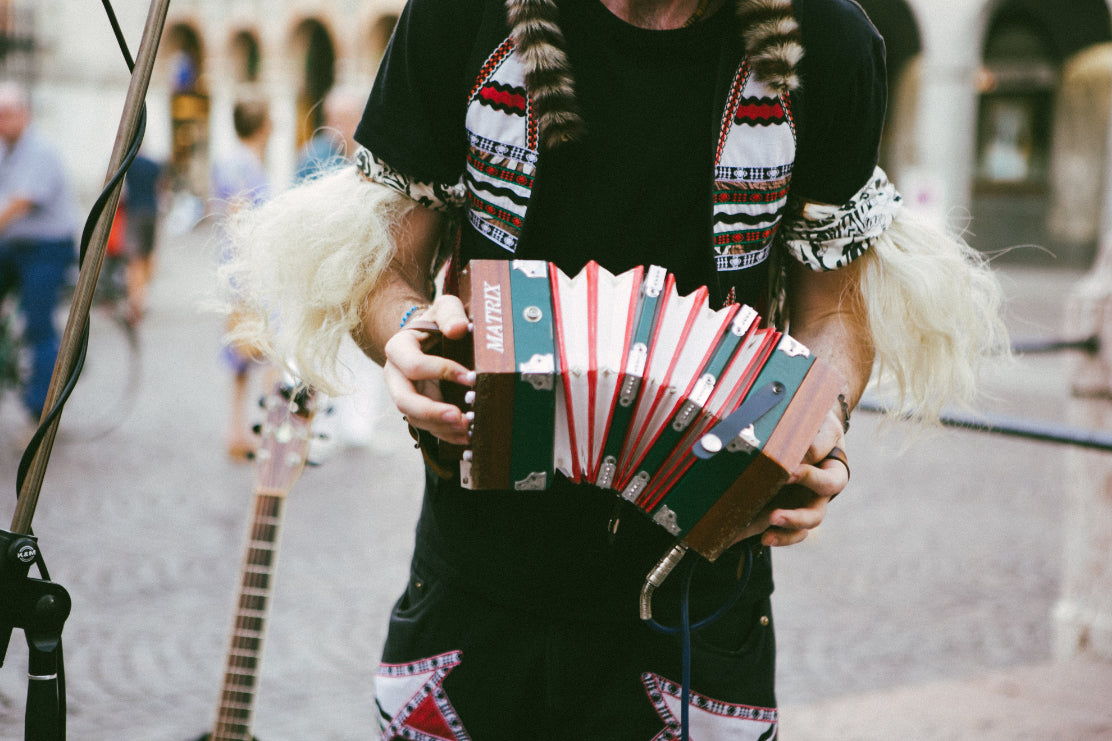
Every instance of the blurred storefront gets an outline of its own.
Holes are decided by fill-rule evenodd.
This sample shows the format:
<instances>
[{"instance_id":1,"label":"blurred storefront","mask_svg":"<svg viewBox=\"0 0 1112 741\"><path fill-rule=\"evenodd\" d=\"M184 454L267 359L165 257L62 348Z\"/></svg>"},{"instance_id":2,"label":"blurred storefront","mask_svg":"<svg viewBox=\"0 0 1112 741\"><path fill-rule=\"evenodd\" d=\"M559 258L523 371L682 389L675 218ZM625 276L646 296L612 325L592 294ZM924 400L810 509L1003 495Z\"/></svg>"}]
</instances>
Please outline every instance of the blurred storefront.
<instances>
[{"instance_id":1,"label":"blurred storefront","mask_svg":"<svg viewBox=\"0 0 1112 741\"><path fill-rule=\"evenodd\" d=\"M890 109L881 159L911 202L966 230L972 243L1001 260L1084 268L1091 262L1098 240L1102 197L1112 167L1108 150L1109 92L1112 88L1112 24L1107 0L1070 0L1052 4L1033 0L859 0L887 40L890 76Z\"/></svg>"}]
</instances>

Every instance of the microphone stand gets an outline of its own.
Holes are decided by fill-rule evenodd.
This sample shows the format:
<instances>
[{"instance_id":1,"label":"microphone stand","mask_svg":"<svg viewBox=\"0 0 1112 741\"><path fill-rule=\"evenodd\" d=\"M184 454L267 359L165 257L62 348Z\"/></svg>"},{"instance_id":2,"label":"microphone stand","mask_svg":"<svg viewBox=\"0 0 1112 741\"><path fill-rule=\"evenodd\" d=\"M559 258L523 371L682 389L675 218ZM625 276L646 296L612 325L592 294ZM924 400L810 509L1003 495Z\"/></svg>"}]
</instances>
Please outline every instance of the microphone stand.
<instances>
[{"instance_id":1,"label":"microphone stand","mask_svg":"<svg viewBox=\"0 0 1112 741\"><path fill-rule=\"evenodd\" d=\"M38 445L22 480L10 531L0 530L0 663L1 667L14 629L23 629L29 648L29 681L25 721L25 741L53 741L65 738L63 670L61 664L61 631L71 608L67 590L46 578L42 557L31 525L60 419L61 407L72 386L71 378L82 355L90 307L105 254L108 236L119 199L122 179L120 171L142 125L144 103L170 0L152 0L140 43L106 178L106 200L97 217L82 261L73 299L48 392L40 427L30 445ZM29 578L30 564L37 563L44 579Z\"/></svg>"}]
</instances>

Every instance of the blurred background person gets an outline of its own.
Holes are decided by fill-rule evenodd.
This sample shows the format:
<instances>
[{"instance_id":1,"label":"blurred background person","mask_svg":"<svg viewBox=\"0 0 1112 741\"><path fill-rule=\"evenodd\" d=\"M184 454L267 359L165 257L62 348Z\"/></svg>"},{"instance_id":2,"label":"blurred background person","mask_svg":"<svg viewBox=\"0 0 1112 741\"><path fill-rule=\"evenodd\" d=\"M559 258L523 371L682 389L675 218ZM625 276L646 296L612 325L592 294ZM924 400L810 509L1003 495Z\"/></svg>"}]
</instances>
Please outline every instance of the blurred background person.
<instances>
[{"instance_id":1,"label":"blurred background person","mask_svg":"<svg viewBox=\"0 0 1112 741\"><path fill-rule=\"evenodd\" d=\"M0 298L10 290L18 289L24 322L23 341L30 353L30 370L21 394L24 408L36 419L41 415L60 345L60 335L54 320L54 312L66 275L76 256L77 216L66 167L52 146L37 134L31 125L32 116L29 91L15 82L0 82L0 198Z\"/></svg>"},{"instance_id":2,"label":"blurred background person","mask_svg":"<svg viewBox=\"0 0 1112 741\"><path fill-rule=\"evenodd\" d=\"M299 152L294 180L298 182L349 162L357 146L354 140L354 132L360 120L365 102L367 92L345 87L333 88L323 102L324 125L317 129Z\"/></svg>"},{"instance_id":3,"label":"blurred background person","mask_svg":"<svg viewBox=\"0 0 1112 741\"><path fill-rule=\"evenodd\" d=\"M259 100L241 100L234 105L233 122L237 140L230 150L214 162L211 174L211 192L213 200L213 211L221 224L243 206L255 205L270 197L271 187L265 165L266 148L272 131L272 124L267 103ZM228 455L235 460L247 460L256 447L246 415L253 367L261 367L262 357L254 348L238 344L224 343L223 358L232 372L233 381L227 444ZM229 329L239 321L240 314L234 307L228 317ZM220 246L222 261L225 257L226 242Z\"/></svg>"},{"instance_id":4,"label":"blurred background person","mask_svg":"<svg viewBox=\"0 0 1112 741\"><path fill-rule=\"evenodd\" d=\"M147 291L153 272L153 259L157 236L161 194L164 186L164 166L141 151L137 155L126 173L124 194L127 210L125 252L126 257L125 282L127 301L127 320L134 325L139 323L145 313Z\"/></svg>"}]
</instances>

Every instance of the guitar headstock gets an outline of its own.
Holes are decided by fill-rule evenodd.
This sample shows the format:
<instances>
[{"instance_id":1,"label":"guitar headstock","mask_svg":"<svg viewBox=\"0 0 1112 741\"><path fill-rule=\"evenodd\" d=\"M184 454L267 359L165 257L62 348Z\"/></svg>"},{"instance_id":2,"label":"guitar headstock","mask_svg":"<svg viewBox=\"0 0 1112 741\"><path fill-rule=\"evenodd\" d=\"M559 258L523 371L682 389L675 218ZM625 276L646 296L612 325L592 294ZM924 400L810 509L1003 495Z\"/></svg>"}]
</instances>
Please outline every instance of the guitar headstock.
<instances>
[{"instance_id":1,"label":"guitar headstock","mask_svg":"<svg viewBox=\"0 0 1112 741\"><path fill-rule=\"evenodd\" d=\"M278 381L262 402L267 416L259 429L260 440L258 449L255 453L257 490L280 495L287 493L299 476L305 466L312 436L311 427L316 410L317 394L306 386L292 384L286 381Z\"/></svg>"}]
</instances>

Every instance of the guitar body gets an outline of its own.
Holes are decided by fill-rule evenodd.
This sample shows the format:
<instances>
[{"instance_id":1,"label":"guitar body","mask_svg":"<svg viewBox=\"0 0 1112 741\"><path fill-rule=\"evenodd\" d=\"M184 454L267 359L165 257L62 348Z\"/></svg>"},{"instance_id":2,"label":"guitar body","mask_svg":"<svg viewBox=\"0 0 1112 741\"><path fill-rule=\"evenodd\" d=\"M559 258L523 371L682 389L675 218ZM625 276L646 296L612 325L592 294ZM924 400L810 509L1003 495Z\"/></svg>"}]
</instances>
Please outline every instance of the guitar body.
<instances>
[{"instance_id":1,"label":"guitar body","mask_svg":"<svg viewBox=\"0 0 1112 741\"><path fill-rule=\"evenodd\" d=\"M258 681L270 595L273 585L285 497L304 468L311 438L310 426L315 410L313 393L305 388L293 389L287 384L278 383L266 399L267 417L260 430L260 445L255 455L256 467L252 518L249 525L234 618L216 718L212 731L200 737L197 741L258 741L250 732Z\"/></svg>"}]
</instances>

